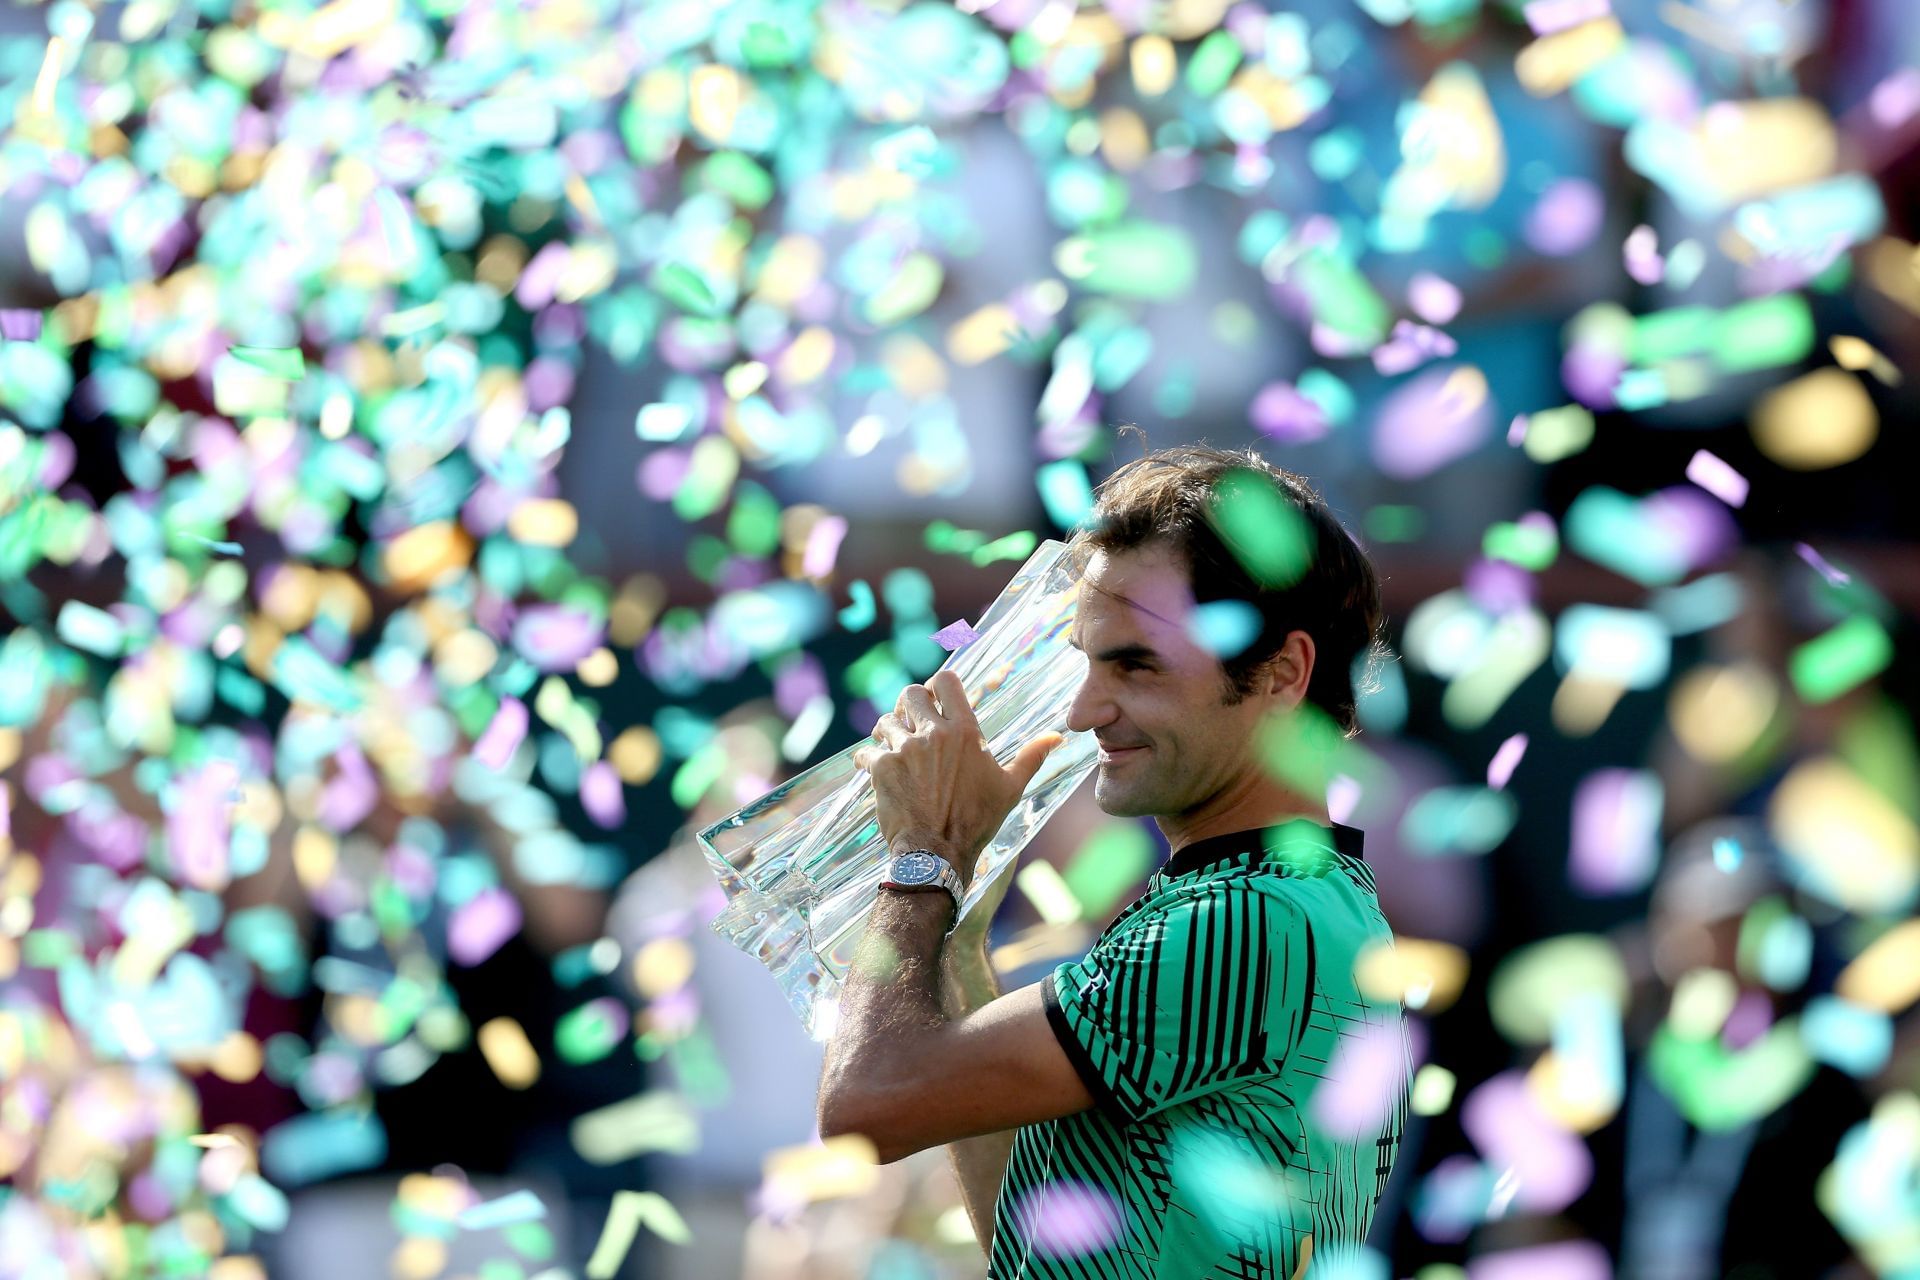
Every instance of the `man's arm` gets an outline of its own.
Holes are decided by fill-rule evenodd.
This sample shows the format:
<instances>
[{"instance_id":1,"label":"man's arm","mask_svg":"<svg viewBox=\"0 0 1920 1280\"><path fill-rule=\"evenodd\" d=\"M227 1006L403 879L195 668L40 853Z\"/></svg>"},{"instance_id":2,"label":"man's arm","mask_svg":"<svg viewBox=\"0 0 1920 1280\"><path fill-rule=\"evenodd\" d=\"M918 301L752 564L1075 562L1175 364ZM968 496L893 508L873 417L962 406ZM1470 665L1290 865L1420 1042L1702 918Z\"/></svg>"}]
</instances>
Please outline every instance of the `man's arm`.
<instances>
[{"instance_id":1,"label":"man's arm","mask_svg":"<svg viewBox=\"0 0 1920 1280\"><path fill-rule=\"evenodd\" d=\"M882 889L850 968L840 1002L838 1023L826 1053L818 1101L818 1117L822 1138L857 1131L872 1139L883 1164L928 1147L1001 1132L1086 1110L1094 1100L1049 1025L1038 982L951 1019L940 1002L940 953L953 908L947 895Z\"/></svg>"},{"instance_id":2,"label":"man's arm","mask_svg":"<svg viewBox=\"0 0 1920 1280\"><path fill-rule=\"evenodd\" d=\"M1014 1139L1014 1130L1009 1129L948 1143L947 1151L967 1212L983 1252L991 1256L996 1207ZM951 938L942 956L942 1009L949 1020L963 1018L997 999L1002 993L988 954L984 936L969 930L969 942Z\"/></svg>"}]
</instances>

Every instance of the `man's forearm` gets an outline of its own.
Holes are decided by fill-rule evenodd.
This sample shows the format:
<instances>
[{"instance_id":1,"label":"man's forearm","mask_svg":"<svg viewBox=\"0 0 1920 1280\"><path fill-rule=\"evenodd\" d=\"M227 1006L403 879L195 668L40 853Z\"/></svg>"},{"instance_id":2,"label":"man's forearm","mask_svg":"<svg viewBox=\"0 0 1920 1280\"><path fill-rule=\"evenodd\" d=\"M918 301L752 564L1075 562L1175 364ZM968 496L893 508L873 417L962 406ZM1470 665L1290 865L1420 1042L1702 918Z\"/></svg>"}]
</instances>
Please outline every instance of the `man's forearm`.
<instances>
[{"instance_id":1,"label":"man's forearm","mask_svg":"<svg viewBox=\"0 0 1920 1280\"><path fill-rule=\"evenodd\" d=\"M819 1094L819 1116L823 1125L846 1126L850 1117L885 1115L905 1098L914 1085L915 1062L949 1019L942 1010L940 954L953 909L951 899L944 893L881 890L868 919L867 930L851 962L840 998L837 1025L826 1050Z\"/></svg>"},{"instance_id":2,"label":"man's forearm","mask_svg":"<svg viewBox=\"0 0 1920 1280\"><path fill-rule=\"evenodd\" d=\"M965 1206L982 1250L990 1257L996 1206L1015 1134L1008 1130L947 1143L949 1157ZM982 941L949 947L944 954L941 971L943 1013L950 1020L957 1020L997 998L1002 992Z\"/></svg>"}]
</instances>

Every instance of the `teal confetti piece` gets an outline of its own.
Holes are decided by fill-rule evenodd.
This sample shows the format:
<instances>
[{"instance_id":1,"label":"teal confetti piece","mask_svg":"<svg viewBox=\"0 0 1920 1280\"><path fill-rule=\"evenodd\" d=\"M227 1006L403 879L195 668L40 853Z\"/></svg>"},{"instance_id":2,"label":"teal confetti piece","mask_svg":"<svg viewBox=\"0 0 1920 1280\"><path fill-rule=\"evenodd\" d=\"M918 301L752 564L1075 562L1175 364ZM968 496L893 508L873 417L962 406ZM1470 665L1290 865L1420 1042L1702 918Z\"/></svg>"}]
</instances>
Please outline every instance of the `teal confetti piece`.
<instances>
[{"instance_id":1,"label":"teal confetti piece","mask_svg":"<svg viewBox=\"0 0 1920 1280\"><path fill-rule=\"evenodd\" d=\"M270 680L289 699L317 703L335 711L350 712L360 710L364 700L350 678L326 658L303 636L294 635L282 642L270 664Z\"/></svg>"},{"instance_id":2,"label":"teal confetti piece","mask_svg":"<svg viewBox=\"0 0 1920 1280\"><path fill-rule=\"evenodd\" d=\"M871 625L877 617L876 599L870 586L864 579L856 579L849 586L849 592L853 602L840 610L836 616L842 627L851 632L858 632Z\"/></svg>"},{"instance_id":3,"label":"teal confetti piece","mask_svg":"<svg viewBox=\"0 0 1920 1280\"><path fill-rule=\"evenodd\" d=\"M69 600L62 606L57 618L56 633L67 644L100 657L114 657L119 655L126 641L125 626L114 615L82 602Z\"/></svg>"},{"instance_id":4,"label":"teal confetti piece","mask_svg":"<svg viewBox=\"0 0 1920 1280\"><path fill-rule=\"evenodd\" d=\"M1094 494L1084 465L1076 459L1064 459L1042 465L1035 474L1040 496L1050 519L1062 529L1070 530L1078 528L1094 509Z\"/></svg>"}]
</instances>

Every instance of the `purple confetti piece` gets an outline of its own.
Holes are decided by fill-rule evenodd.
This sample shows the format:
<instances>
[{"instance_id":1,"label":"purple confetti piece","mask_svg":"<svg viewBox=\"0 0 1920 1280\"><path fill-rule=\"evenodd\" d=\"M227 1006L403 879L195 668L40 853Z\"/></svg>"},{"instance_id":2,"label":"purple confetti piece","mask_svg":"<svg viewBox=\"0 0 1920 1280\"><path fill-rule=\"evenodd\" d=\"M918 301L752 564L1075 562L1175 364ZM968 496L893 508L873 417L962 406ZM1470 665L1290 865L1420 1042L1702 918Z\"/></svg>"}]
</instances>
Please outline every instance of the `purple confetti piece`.
<instances>
[{"instance_id":1,"label":"purple confetti piece","mask_svg":"<svg viewBox=\"0 0 1920 1280\"><path fill-rule=\"evenodd\" d=\"M183 882L193 887L210 890L222 888L228 882L231 833L228 806L239 773L229 761L214 761L177 782L173 805L167 816L167 832L170 857Z\"/></svg>"},{"instance_id":2,"label":"purple confetti piece","mask_svg":"<svg viewBox=\"0 0 1920 1280\"><path fill-rule=\"evenodd\" d=\"M615 767L609 761L598 760L582 771L579 789L579 797L589 817L601 828L610 830L619 827L624 822L626 814L622 781Z\"/></svg>"},{"instance_id":3,"label":"purple confetti piece","mask_svg":"<svg viewBox=\"0 0 1920 1280\"><path fill-rule=\"evenodd\" d=\"M373 811L379 800L380 790L378 782L357 743L348 742L337 752L340 771L323 789L318 810L320 823L337 833L344 833L355 827Z\"/></svg>"},{"instance_id":4,"label":"purple confetti piece","mask_svg":"<svg viewBox=\"0 0 1920 1280\"><path fill-rule=\"evenodd\" d=\"M1508 445L1518 447L1523 444L1527 432L1529 420L1527 415L1516 415L1510 423L1506 438Z\"/></svg>"},{"instance_id":5,"label":"purple confetti piece","mask_svg":"<svg viewBox=\"0 0 1920 1280\"><path fill-rule=\"evenodd\" d=\"M494 716L473 749L473 757L489 769L498 770L504 768L524 738L529 724L529 714L525 704L515 697L507 696L502 701Z\"/></svg>"},{"instance_id":6,"label":"purple confetti piece","mask_svg":"<svg viewBox=\"0 0 1920 1280\"><path fill-rule=\"evenodd\" d=\"M1035 1252L1048 1257L1078 1257L1107 1248L1120 1240L1126 1216L1110 1192L1094 1184L1073 1179L1061 1179L1042 1183L1015 1206L1016 1217L1023 1222Z\"/></svg>"},{"instance_id":7,"label":"purple confetti piece","mask_svg":"<svg viewBox=\"0 0 1920 1280\"><path fill-rule=\"evenodd\" d=\"M7 840L11 838L11 784L0 779L0 840Z\"/></svg>"},{"instance_id":8,"label":"purple confetti piece","mask_svg":"<svg viewBox=\"0 0 1920 1280\"><path fill-rule=\"evenodd\" d=\"M1568 178L1548 186L1530 212L1524 230L1526 241L1538 252L1551 256L1568 256L1586 247L1598 234L1604 220L1606 205L1604 195L1596 185L1583 179Z\"/></svg>"},{"instance_id":9,"label":"purple confetti piece","mask_svg":"<svg viewBox=\"0 0 1920 1280\"><path fill-rule=\"evenodd\" d=\"M1323 1079L1312 1095L1310 1105L1314 1118L1325 1132L1348 1140L1376 1130L1398 1100L1403 1085L1411 1078L1412 1064L1424 1056L1424 1032L1418 1023L1397 1018L1342 1035Z\"/></svg>"},{"instance_id":10,"label":"purple confetti piece","mask_svg":"<svg viewBox=\"0 0 1920 1280\"><path fill-rule=\"evenodd\" d=\"M1432 358L1449 356L1457 352L1457 343L1442 331L1423 325L1417 325L1403 319L1396 322L1389 340L1376 348L1371 356L1377 371L1390 376L1409 371Z\"/></svg>"},{"instance_id":11,"label":"purple confetti piece","mask_svg":"<svg viewBox=\"0 0 1920 1280\"><path fill-rule=\"evenodd\" d=\"M1754 1044L1774 1024L1774 1012L1770 997L1764 991L1748 990L1741 993L1722 1024L1719 1037L1724 1048L1736 1053Z\"/></svg>"},{"instance_id":12,"label":"purple confetti piece","mask_svg":"<svg viewBox=\"0 0 1920 1280\"><path fill-rule=\"evenodd\" d=\"M1663 796L1658 780L1643 770L1607 767L1590 773L1579 783L1573 802L1573 823L1569 859L1569 877L1580 890L1594 894L1630 893L1645 886L1651 878L1658 858L1658 836Z\"/></svg>"},{"instance_id":13,"label":"purple confetti piece","mask_svg":"<svg viewBox=\"0 0 1920 1280\"><path fill-rule=\"evenodd\" d=\"M1527 734L1515 734L1504 741L1497 750L1488 767L1488 786L1494 790L1500 790L1505 787L1526 751L1529 742Z\"/></svg>"},{"instance_id":14,"label":"purple confetti piece","mask_svg":"<svg viewBox=\"0 0 1920 1280\"><path fill-rule=\"evenodd\" d=\"M37 310L8 308L0 310L0 338L10 341L35 341L41 336L43 328L43 314Z\"/></svg>"},{"instance_id":15,"label":"purple confetti piece","mask_svg":"<svg viewBox=\"0 0 1920 1280\"><path fill-rule=\"evenodd\" d=\"M971 644L979 638L981 633L974 629L966 620L962 618L934 633L932 639L948 652L955 652Z\"/></svg>"},{"instance_id":16,"label":"purple confetti piece","mask_svg":"<svg viewBox=\"0 0 1920 1280\"><path fill-rule=\"evenodd\" d=\"M1794 543L1796 552L1828 582L1833 585L1845 585L1851 581L1851 575L1833 566L1808 544L1801 542Z\"/></svg>"},{"instance_id":17,"label":"purple confetti piece","mask_svg":"<svg viewBox=\"0 0 1920 1280\"><path fill-rule=\"evenodd\" d=\"M1611 12L1608 0L1532 0L1524 8L1525 16L1535 36L1545 36L1605 17Z\"/></svg>"},{"instance_id":18,"label":"purple confetti piece","mask_svg":"<svg viewBox=\"0 0 1920 1280\"><path fill-rule=\"evenodd\" d=\"M1623 245L1623 260L1627 272L1632 279L1643 285L1654 285L1664 278L1666 261L1658 252L1657 234L1650 226L1640 225L1629 234Z\"/></svg>"},{"instance_id":19,"label":"purple confetti piece","mask_svg":"<svg viewBox=\"0 0 1920 1280\"><path fill-rule=\"evenodd\" d=\"M1264 435L1284 443L1305 443L1320 439L1327 434L1329 424L1325 409L1290 382L1278 381L1262 387L1251 404L1249 414L1252 425Z\"/></svg>"},{"instance_id":20,"label":"purple confetti piece","mask_svg":"<svg viewBox=\"0 0 1920 1280\"><path fill-rule=\"evenodd\" d=\"M833 572L839 549L848 531L848 521L842 516L826 516L817 520L810 529L803 554L802 573L809 577L825 577Z\"/></svg>"},{"instance_id":21,"label":"purple confetti piece","mask_svg":"<svg viewBox=\"0 0 1920 1280\"><path fill-rule=\"evenodd\" d=\"M1520 1071L1506 1071L1492 1077L1471 1092L1460 1109L1461 1126L1492 1168L1510 1171L1515 1185L1512 1204L1524 1210L1542 1213L1557 1213L1578 1198L1592 1182L1593 1158L1585 1143L1544 1113Z\"/></svg>"},{"instance_id":22,"label":"purple confetti piece","mask_svg":"<svg viewBox=\"0 0 1920 1280\"><path fill-rule=\"evenodd\" d=\"M1906 67L1890 75L1875 86L1869 97L1869 111L1876 124L1885 129L1892 130L1905 126L1920 109L1920 68Z\"/></svg>"},{"instance_id":23,"label":"purple confetti piece","mask_svg":"<svg viewBox=\"0 0 1920 1280\"><path fill-rule=\"evenodd\" d=\"M1394 392L1380 409L1372 443L1374 456L1383 471L1398 479L1420 479L1481 446L1489 433L1491 408L1485 377L1468 365L1454 368L1441 367L1424 373Z\"/></svg>"},{"instance_id":24,"label":"purple confetti piece","mask_svg":"<svg viewBox=\"0 0 1920 1280\"><path fill-rule=\"evenodd\" d=\"M1458 315L1463 301L1461 292L1454 284L1435 274L1423 271L1416 274L1409 283L1409 305L1420 318L1430 324L1439 325L1448 323Z\"/></svg>"},{"instance_id":25,"label":"purple confetti piece","mask_svg":"<svg viewBox=\"0 0 1920 1280\"><path fill-rule=\"evenodd\" d=\"M594 612L585 608L553 604L534 604L525 609L513 626L513 647L541 672L567 671L575 667L601 644L606 622Z\"/></svg>"},{"instance_id":26,"label":"purple confetti piece","mask_svg":"<svg viewBox=\"0 0 1920 1280\"><path fill-rule=\"evenodd\" d=\"M1610 1280L1614 1274L1608 1252L1601 1246L1589 1240L1567 1240L1548 1244L1530 1246L1477 1255L1468 1261L1467 1280Z\"/></svg>"},{"instance_id":27,"label":"purple confetti piece","mask_svg":"<svg viewBox=\"0 0 1920 1280\"><path fill-rule=\"evenodd\" d=\"M1749 494L1749 482L1730 465L1709 451L1703 449L1696 451L1689 462L1685 473L1688 479L1735 508L1743 507Z\"/></svg>"},{"instance_id":28,"label":"purple confetti piece","mask_svg":"<svg viewBox=\"0 0 1920 1280\"><path fill-rule=\"evenodd\" d=\"M496 886L484 889L454 910L448 922L447 935L448 954L456 963L470 967L480 963L492 955L519 930L522 920L521 910L512 896L504 889Z\"/></svg>"}]
</instances>

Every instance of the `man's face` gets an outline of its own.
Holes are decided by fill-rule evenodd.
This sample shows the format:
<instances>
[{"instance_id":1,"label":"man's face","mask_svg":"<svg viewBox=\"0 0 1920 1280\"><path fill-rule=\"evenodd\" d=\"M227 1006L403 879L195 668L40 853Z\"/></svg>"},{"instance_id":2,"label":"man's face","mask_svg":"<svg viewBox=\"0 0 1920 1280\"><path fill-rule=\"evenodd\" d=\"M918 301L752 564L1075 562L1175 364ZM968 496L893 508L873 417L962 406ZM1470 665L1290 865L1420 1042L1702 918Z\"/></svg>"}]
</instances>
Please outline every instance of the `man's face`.
<instances>
[{"instance_id":1,"label":"man's face","mask_svg":"<svg viewBox=\"0 0 1920 1280\"><path fill-rule=\"evenodd\" d=\"M1115 816L1175 816L1197 808L1225 790L1258 783L1264 772L1251 743L1261 718L1272 706L1298 700L1266 695L1266 683L1237 705L1226 705L1227 686L1218 658L1191 638L1186 627L1195 607L1185 568L1162 543L1117 554L1095 553L1080 584L1072 642L1088 654L1089 670L1069 709L1068 729L1093 731L1100 746L1095 798L1102 811Z\"/></svg>"}]
</instances>

